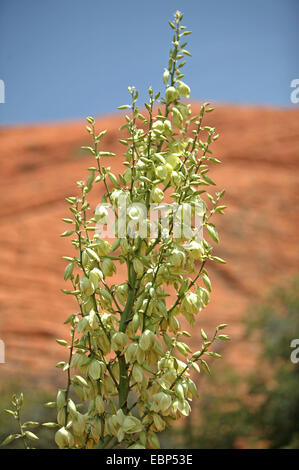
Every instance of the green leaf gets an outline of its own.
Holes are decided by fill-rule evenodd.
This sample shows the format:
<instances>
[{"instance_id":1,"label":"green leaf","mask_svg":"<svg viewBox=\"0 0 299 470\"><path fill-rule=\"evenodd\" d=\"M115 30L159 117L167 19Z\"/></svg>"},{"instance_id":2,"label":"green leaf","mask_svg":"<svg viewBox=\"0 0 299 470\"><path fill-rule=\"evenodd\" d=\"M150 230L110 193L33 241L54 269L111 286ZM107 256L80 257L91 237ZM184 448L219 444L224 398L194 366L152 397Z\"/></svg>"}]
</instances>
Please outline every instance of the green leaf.
<instances>
[{"instance_id":1,"label":"green leaf","mask_svg":"<svg viewBox=\"0 0 299 470\"><path fill-rule=\"evenodd\" d=\"M212 289L212 288L210 280L207 274L203 273L205 274L202 274L202 278L205 286L209 291L210 293Z\"/></svg>"},{"instance_id":2,"label":"green leaf","mask_svg":"<svg viewBox=\"0 0 299 470\"><path fill-rule=\"evenodd\" d=\"M72 275L74 266L74 263L72 262L68 264L65 269L64 274L64 279L65 281L69 279Z\"/></svg>"}]
</instances>

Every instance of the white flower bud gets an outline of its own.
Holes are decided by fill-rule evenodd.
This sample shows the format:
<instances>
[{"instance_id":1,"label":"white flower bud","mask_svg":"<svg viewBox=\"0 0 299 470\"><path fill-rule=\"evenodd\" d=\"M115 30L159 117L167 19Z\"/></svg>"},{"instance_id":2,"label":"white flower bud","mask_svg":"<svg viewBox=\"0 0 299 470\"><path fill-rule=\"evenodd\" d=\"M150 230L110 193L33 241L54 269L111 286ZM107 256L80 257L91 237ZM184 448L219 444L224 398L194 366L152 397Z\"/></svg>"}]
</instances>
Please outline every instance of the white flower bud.
<instances>
[{"instance_id":1,"label":"white flower bud","mask_svg":"<svg viewBox=\"0 0 299 470\"><path fill-rule=\"evenodd\" d=\"M77 414L77 411L75 403L74 404L73 400L69 399L68 401L67 408L69 412L72 416Z\"/></svg>"},{"instance_id":2,"label":"white flower bud","mask_svg":"<svg viewBox=\"0 0 299 470\"><path fill-rule=\"evenodd\" d=\"M173 266L178 267L183 267L184 264L186 259L184 252L177 249L174 249L169 259L169 260Z\"/></svg>"},{"instance_id":3,"label":"white flower bud","mask_svg":"<svg viewBox=\"0 0 299 470\"><path fill-rule=\"evenodd\" d=\"M170 154L169 154L165 157L167 162L170 166L171 168L171 172L175 169L180 165L181 161L178 154L172 153Z\"/></svg>"},{"instance_id":4,"label":"white flower bud","mask_svg":"<svg viewBox=\"0 0 299 470\"><path fill-rule=\"evenodd\" d=\"M153 396L153 410L156 412L160 412L158 411L164 412L171 406L172 402L171 396L163 392L159 392Z\"/></svg>"},{"instance_id":5,"label":"white flower bud","mask_svg":"<svg viewBox=\"0 0 299 470\"><path fill-rule=\"evenodd\" d=\"M152 128L153 126L153 130L157 130L161 132L161 134L164 130L164 124L162 120L158 120L154 122Z\"/></svg>"},{"instance_id":6,"label":"white flower bud","mask_svg":"<svg viewBox=\"0 0 299 470\"><path fill-rule=\"evenodd\" d=\"M65 391L61 390L58 390L56 401L58 410L64 407L65 403Z\"/></svg>"},{"instance_id":7,"label":"white flower bud","mask_svg":"<svg viewBox=\"0 0 299 470\"><path fill-rule=\"evenodd\" d=\"M109 220L109 216L107 208L101 205L100 205L96 208L94 217L97 223L99 223L102 225L103 225L107 224Z\"/></svg>"},{"instance_id":8,"label":"white flower bud","mask_svg":"<svg viewBox=\"0 0 299 470\"><path fill-rule=\"evenodd\" d=\"M90 378L94 380L98 380L101 376L102 374L102 370L100 362L94 358L88 367L88 374Z\"/></svg>"},{"instance_id":9,"label":"white flower bud","mask_svg":"<svg viewBox=\"0 0 299 470\"><path fill-rule=\"evenodd\" d=\"M128 285L127 283L123 283L117 287L115 293L118 300L122 305L125 305L128 295Z\"/></svg>"},{"instance_id":10,"label":"white flower bud","mask_svg":"<svg viewBox=\"0 0 299 470\"><path fill-rule=\"evenodd\" d=\"M99 282L103 280L103 274L100 269L96 268L94 268L90 271L89 275L89 279L94 286L97 286Z\"/></svg>"},{"instance_id":11,"label":"white flower bud","mask_svg":"<svg viewBox=\"0 0 299 470\"><path fill-rule=\"evenodd\" d=\"M164 193L160 188L156 187L152 189L151 194L151 201L155 203L160 203L164 198Z\"/></svg>"},{"instance_id":12,"label":"white flower bud","mask_svg":"<svg viewBox=\"0 0 299 470\"><path fill-rule=\"evenodd\" d=\"M133 266L136 273L138 277L142 276L144 271L144 267L142 262L137 258L134 258L133 261Z\"/></svg>"},{"instance_id":13,"label":"white flower bud","mask_svg":"<svg viewBox=\"0 0 299 470\"><path fill-rule=\"evenodd\" d=\"M143 429L141 428L143 428L141 423L138 418L131 416L126 416L121 426L125 433L129 433L127 434L139 432Z\"/></svg>"},{"instance_id":14,"label":"white flower bud","mask_svg":"<svg viewBox=\"0 0 299 470\"><path fill-rule=\"evenodd\" d=\"M204 250L202 244L194 240L184 245L185 250L188 251L189 255L190 255L191 259L198 260L196 259L201 259L204 253Z\"/></svg>"},{"instance_id":15,"label":"white flower bud","mask_svg":"<svg viewBox=\"0 0 299 470\"><path fill-rule=\"evenodd\" d=\"M143 377L144 375L142 367L139 364L135 363L133 367L132 376L134 380L138 383L141 383L143 381Z\"/></svg>"},{"instance_id":16,"label":"white flower bud","mask_svg":"<svg viewBox=\"0 0 299 470\"><path fill-rule=\"evenodd\" d=\"M131 168L129 168L124 172L123 177L124 179L127 184L130 184L132 180L132 172Z\"/></svg>"},{"instance_id":17,"label":"white flower bud","mask_svg":"<svg viewBox=\"0 0 299 470\"><path fill-rule=\"evenodd\" d=\"M94 292L94 287L92 283L87 276L84 275L81 279L80 282L80 290L84 296L91 296Z\"/></svg>"},{"instance_id":18,"label":"white flower bud","mask_svg":"<svg viewBox=\"0 0 299 470\"><path fill-rule=\"evenodd\" d=\"M132 363L136 361L138 349L138 344L136 343L131 343L128 347L126 351L126 358L127 362L132 364Z\"/></svg>"},{"instance_id":19,"label":"white flower bud","mask_svg":"<svg viewBox=\"0 0 299 470\"><path fill-rule=\"evenodd\" d=\"M158 179L165 180L168 176L168 171L166 167L166 166L159 165L155 170L156 175Z\"/></svg>"},{"instance_id":20,"label":"white flower bud","mask_svg":"<svg viewBox=\"0 0 299 470\"><path fill-rule=\"evenodd\" d=\"M144 351L146 351L152 347L154 342L155 336L153 332L147 329L142 334L139 340L139 344L140 348Z\"/></svg>"},{"instance_id":21,"label":"white flower bud","mask_svg":"<svg viewBox=\"0 0 299 470\"><path fill-rule=\"evenodd\" d=\"M122 238L120 242L120 246L122 254L125 255L127 254L129 249L129 245L127 240L126 238Z\"/></svg>"},{"instance_id":22,"label":"white flower bud","mask_svg":"<svg viewBox=\"0 0 299 470\"><path fill-rule=\"evenodd\" d=\"M202 307L202 303L200 297L196 294L192 292L188 292L185 296L182 302L181 306L182 312L186 312L190 314L197 314Z\"/></svg>"},{"instance_id":23,"label":"white flower bud","mask_svg":"<svg viewBox=\"0 0 299 470\"><path fill-rule=\"evenodd\" d=\"M170 136L172 135L173 131L171 122L169 120L165 120L164 123L164 134L169 137Z\"/></svg>"},{"instance_id":24,"label":"white flower bud","mask_svg":"<svg viewBox=\"0 0 299 470\"><path fill-rule=\"evenodd\" d=\"M178 96L178 92L176 88L173 86L168 86L165 93L166 101L168 104L176 100Z\"/></svg>"},{"instance_id":25,"label":"white flower bud","mask_svg":"<svg viewBox=\"0 0 299 470\"><path fill-rule=\"evenodd\" d=\"M103 398L99 395L97 395L97 397L95 399L95 409L98 414L103 414L105 410L105 406Z\"/></svg>"},{"instance_id":26,"label":"white flower bud","mask_svg":"<svg viewBox=\"0 0 299 470\"><path fill-rule=\"evenodd\" d=\"M190 90L189 86L184 83L185 82L179 81L178 84L178 91L181 97L189 98L190 96Z\"/></svg>"},{"instance_id":27,"label":"white flower bud","mask_svg":"<svg viewBox=\"0 0 299 470\"><path fill-rule=\"evenodd\" d=\"M180 185L182 181L182 177L180 175L177 171L172 171L171 174L171 180L174 185L178 186Z\"/></svg>"},{"instance_id":28,"label":"white flower bud","mask_svg":"<svg viewBox=\"0 0 299 470\"><path fill-rule=\"evenodd\" d=\"M169 70L165 69L163 75L163 82L165 85L168 81L169 77L170 73L169 75Z\"/></svg>"},{"instance_id":29,"label":"white flower bud","mask_svg":"<svg viewBox=\"0 0 299 470\"><path fill-rule=\"evenodd\" d=\"M124 348L128 340L128 338L126 334L122 332L116 332L112 337L111 342L111 346L114 351L122 351Z\"/></svg>"},{"instance_id":30,"label":"white flower bud","mask_svg":"<svg viewBox=\"0 0 299 470\"><path fill-rule=\"evenodd\" d=\"M83 434L84 432L86 423L85 418L83 415L78 412L76 414L72 416L72 428L74 432L75 435L79 436Z\"/></svg>"},{"instance_id":31,"label":"white flower bud","mask_svg":"<svg viewBox=\"0 0 299 470\"><path fill-rule=\"evenodd\" d=\"M55 441L59 448L66 448L73 447L74 443L74 439L71 433L63 427L56 432L55 437Z\"/></svg>"},{"instance_id":32,"label":"white flower bud","mask_svg":"<svg viewBox=\"0 0 299 470\"><path fill-rule=\"evenodd\" d=\"M158 414L154 413L153 415L153 419L156 432L160 432L164 430L166 426L166 424L164 420Z\"/></svg>"},{"instance_id":33,"label":"white flower bud","mask_svg":"<svg viewBox=\"0 0 299 470\"><path fill-rule=\"evenodd\" d=\"M94 239L94 243L95 241L96 245L92 247L96 251L99 256L104 256L108 254L111 250L112 247L111 247L110 243L95 236Z\"/></svg>"}]
</instances>

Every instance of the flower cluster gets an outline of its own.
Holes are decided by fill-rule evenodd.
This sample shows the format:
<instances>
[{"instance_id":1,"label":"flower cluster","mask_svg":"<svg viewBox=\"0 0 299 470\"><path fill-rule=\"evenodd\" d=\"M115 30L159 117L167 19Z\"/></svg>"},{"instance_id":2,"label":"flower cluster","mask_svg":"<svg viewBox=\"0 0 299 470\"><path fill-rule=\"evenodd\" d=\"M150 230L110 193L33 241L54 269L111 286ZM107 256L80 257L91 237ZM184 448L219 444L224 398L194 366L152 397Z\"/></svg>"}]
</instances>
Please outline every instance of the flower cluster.
<instances>
[{"instance_id":1,"label":"flower cluster","mask_svg":"<svg viewBox=\"0 0 299 470\"><path fill-rule=\"evenodd\" d=\"M54 438L60 448L111 448L120 444L128 448L159 448L158 434L174 421L190 414L192 398L197 397L197 388L191 377L191 372L210 371L206 356L221 357L209 349L216 339L227 340L228 336L220 333L226 324L219 325L211 338L201 329L202 342L197 351L192 352L188 343L189 333L183 329L183 322L193 326L199 314L209 302L211 287L206 264L211 261L223 263L222 259L213 255L213 242L218 243L218 233L210 218L216 213L223 213L225 206L219 204L224 191L211 195L205 190L216 183L208 176L210 163L220 163L212 154L210 146L218 137L214 128L204 125L204 116L213 110L208 103L203 104L198 115L192 117L191 106L184 101L190 94L190 89L183 80L182 68L189 53L186 49L185 37L191 33L181 25L182 13L176 12L174 22L170 22L173 36L168 65L163 74L165 98L149 89L149 103L145 104L146 111L142 114L137 106L138 93L134 87L129 87L132 103L119 108L130 110L121 129L127 130L127 138L119 140L125 147L124 172L116 176L103 163L103 158L115 155L101 149L101 143L106 131L97 133L94 118L87 117L87 130L94 144L83 148L95 159L96 165L90 167L88 180L77 183L81 195L67 198L71 217L62 220L71 227L61 235L71 238L76 255L64 257L67 262L64 278L72 284L72 289L63 289L64 293L75 297L78 303L78 312L71 315L65 322L70 325L71 341L56 340L69 350L69 360L56 365L67 373L67 387L58 391L56 403L58 429ZM87 197L93 186L99 184L106 186L102 203L110 203L116 218L115 225L120 224L119 203L121 197L127 201L128 211L121 221L132 227L111 244L95 232L96 224L108 224L107 212L104 208L92 213ZM166 205L171 226L166 234L163 230L163 216L158 216L156 237L134 235L134 220L139 218L132 204L142 203L146 209L143 223L150 228L149 210L152 203L161 203L171 199L176 205ZM184 214L184 206L192 207L190 229L177 236L174 232L174 221L180 211ZM192 219L194 207L201 207L204 237L200 237ZM126 281L116 286L113 277L121 264L127 271Z\"/></svg>"}]
</instances>

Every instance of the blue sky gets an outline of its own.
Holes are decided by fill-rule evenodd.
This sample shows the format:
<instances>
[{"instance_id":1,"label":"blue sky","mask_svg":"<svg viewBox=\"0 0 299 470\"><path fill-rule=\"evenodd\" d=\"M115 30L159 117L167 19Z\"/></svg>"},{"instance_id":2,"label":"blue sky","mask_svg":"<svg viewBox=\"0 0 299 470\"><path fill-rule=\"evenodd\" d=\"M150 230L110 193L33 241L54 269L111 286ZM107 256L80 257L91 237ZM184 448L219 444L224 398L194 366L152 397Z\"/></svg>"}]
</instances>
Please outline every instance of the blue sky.
<instances>
[{"instance_id":1,"label":"blue sky","mask_svg":"<svg viewBox=\"0 0 299 470\"><path fill-rule=\"evenodd\" d=\"M95 0L0 0L0 78L5 82L5 103L0 104L0 124L41 122L84 117L91 114L98 115L113 112L117 106L128 101L127 85L135 85L140 91L140 103L145 102L147 86L152 85L155 91L162 88L162 73L167 62L171 33L167 22L177 8L184 12L184 24L194 32L189 38L189 49L193 55L185 68L186 82L190 85L193 99L280 106L295 106L290 103L290 81L299 77L299 60L297 48L299 43L299 30L298 26L299 4L298 0L129 0L106 1Z\"/></svg>"}]
</instances>

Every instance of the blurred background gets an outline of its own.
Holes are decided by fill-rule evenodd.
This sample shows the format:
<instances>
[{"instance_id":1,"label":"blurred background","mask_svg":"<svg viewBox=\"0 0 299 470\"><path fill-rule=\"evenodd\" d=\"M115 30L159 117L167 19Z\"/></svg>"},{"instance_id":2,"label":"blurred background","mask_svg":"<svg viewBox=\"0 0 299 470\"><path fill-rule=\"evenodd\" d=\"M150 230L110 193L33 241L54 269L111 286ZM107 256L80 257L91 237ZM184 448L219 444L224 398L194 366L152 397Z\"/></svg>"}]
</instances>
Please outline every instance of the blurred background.
<instances>
[{"instance_id":1,"label":"blurred background","mask_svg":"<svg viewBox=\"0 0 299 470\"><path fill-rule=\"evenodd\" d=\"M183 22L191 31L188 48L192 54L185 68L185 80L190 85L193 113L199 112L200 102L215 101L216 109L205 123L216 127L221 137L214 146L214 154L224 162L210 172L219 189L226 188L227 215L216 222L222 240L216 253L229 263L210 267L213 293L210 305L200 318L191 343L195 349L200 341L200 327L211 334L218 323L227 323L232 342L217 346L224 359L211 362L212 377L199 377L200 398L193 405L193 414L182 426L163 435L163 447L212 448L296 448L299 444L299 364L291 363L291 340L299 338L298 227L299 90L298 31L297 22L299 7L297 0L157 1L103 2L99 0L27 1L0 0L0 243L0 339L5 343L5 363L0 363L0 410L9 407L10 392L25 390L25 418L53 421L55 412L42 408L42 403L53 399L56 387L64 383L63 374L54 367L64 354L54 338L67 338L67 329L62 323L75 308L72 298L62 295L64 263L60 257L71 253L69 241L58 237L64 228L61 218L68 214L63 198L76 193L75 181L86 177L90 159L79 148L88 143L84 119L88 114L98 116L97 127L109 130L103 141L105 149L118 155L108 163L114 173L120 172L123 150L118 141L123 116L114 109L128 101L127 85L135 85L140 91L140 107L145 100L149 84L157 91L163 90L162 73L167 64L171 33L168 22L177 8L185 13ZM14 429L9 417L0 412L0 439ZM45 431L38 446L49 447L53 431ZM96 206L102 194L98 191L91 200Z\"/></svg>"}]
</instances>

